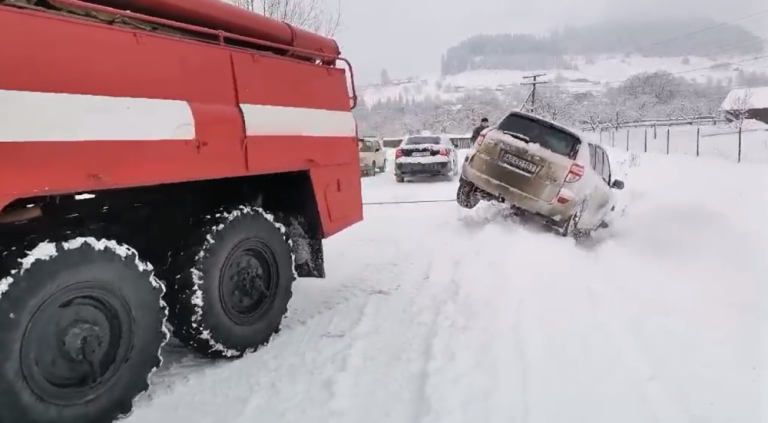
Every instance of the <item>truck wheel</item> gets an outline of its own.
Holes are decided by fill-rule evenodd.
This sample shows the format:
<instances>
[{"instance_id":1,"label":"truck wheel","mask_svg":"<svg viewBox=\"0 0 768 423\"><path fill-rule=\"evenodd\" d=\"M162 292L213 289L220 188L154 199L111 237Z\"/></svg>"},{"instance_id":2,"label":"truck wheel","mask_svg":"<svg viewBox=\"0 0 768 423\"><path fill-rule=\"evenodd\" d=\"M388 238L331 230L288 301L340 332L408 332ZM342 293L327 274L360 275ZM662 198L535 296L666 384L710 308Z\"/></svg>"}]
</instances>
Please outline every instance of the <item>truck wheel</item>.
<instances>
[{"instance_id":1,"label":"truck wheel","mask_svg":"<svg viewBox=\"0 0 768 423\"><path fill-rule=\"evenodd\" d=\"M467 209L472 209L478 205L480 201L473 183L461 177L459 181L459 186L457 190L457 202L460 207Z\"/></svg>"},{"instance_id":2,"label":"truck wheel","mask_svg":"<svg viewBox=\"0 0 768 423\"><path fill-rule=\"evenodd\" d=\"M399 183L403 183L405 180L404 176L400 175L396 175L396 182Z\"/></svg>"},{"instance_id":3,"label":"truck wheel","mask_svg":"<svg viewBox=\"0 0 768 423\"><path fill-rule=\"evenodd\" d=\"M78 238L65 242L44 242L22 248L26 255L3 258L2 267L12 269L9 277L0 280L0 356L4 358L0 376L0 422L83 423L110 422L131 412L134 398L149 388L148 376L161 364L160 349L169 337L163 326L168 311L162 300L163 286L153 275L152 267L140 261L134 249L111 241L88 238Z\"/></svg>"},{"instance_id":4,"label":"truck wheel","mask_svg":"<svg viewBox=\"0 0 768 423\"><path fill-rule=\"evenodd\" d=\"M289 235L283 226L274 222L272 216L255 207L244 206L231 212L220 213L209 218L206 229L197 234L190 243L191 247L177 258L176 297L168 300L171 305L170 321L176 337L195 351L212 358L238 357L268 342L279 329L292 295L292 285L296 277Z\"/></svg>"}]
</instances>

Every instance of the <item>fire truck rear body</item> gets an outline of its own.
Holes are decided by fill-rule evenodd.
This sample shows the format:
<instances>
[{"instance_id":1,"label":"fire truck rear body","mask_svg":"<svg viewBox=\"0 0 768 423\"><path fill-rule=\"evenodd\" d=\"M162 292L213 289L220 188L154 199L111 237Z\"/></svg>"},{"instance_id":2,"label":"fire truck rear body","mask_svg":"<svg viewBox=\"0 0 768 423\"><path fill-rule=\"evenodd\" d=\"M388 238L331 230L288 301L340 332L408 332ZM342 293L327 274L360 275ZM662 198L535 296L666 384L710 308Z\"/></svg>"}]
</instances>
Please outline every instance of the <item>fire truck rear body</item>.
<instances>
[{"instance_id":1,"label":"fire truck rear body","mask_svg":"<svg viewBox=\"0 0 768 423\"><path fill-rule=\"evenodd\" d=\"M5 34L0 40L2 82L0 89L0 204L6 205L14 199L166 183L309 170L325 237L362 219L356 144L356 125L351 113L345 71L339 68L323 66L259 52L106 25L75 18L13 8L0 12L0 26Z\"/></svg>"}]
</instances>

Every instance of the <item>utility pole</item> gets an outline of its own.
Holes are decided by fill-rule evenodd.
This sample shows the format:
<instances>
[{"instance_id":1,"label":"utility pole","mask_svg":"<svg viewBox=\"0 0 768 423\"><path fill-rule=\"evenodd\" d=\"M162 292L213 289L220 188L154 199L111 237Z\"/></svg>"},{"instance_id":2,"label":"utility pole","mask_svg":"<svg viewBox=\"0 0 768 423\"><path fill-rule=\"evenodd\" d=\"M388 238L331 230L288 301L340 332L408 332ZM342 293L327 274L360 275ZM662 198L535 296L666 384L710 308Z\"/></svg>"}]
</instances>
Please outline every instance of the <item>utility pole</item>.
<instances>
[{"instance_id":1,"label":"utility pole","mask_svg":"<svg viewBox=\"0 0 768 423\"><path fill-rule=\"evenodd\" d=\"M524 75L522 79L531 80L530 82L524 82L520 85L531 85L532 87L528 97L523 104L523 107L521 107L521 110L526 106L529 97L531 100L531 105L530 110L533 111L535 110L536 93L536 89L538 84L545 84L549 81L539 81L538 78L548 75L545 73L541 73L525 76Z\"/></svg>"}]
</instances>

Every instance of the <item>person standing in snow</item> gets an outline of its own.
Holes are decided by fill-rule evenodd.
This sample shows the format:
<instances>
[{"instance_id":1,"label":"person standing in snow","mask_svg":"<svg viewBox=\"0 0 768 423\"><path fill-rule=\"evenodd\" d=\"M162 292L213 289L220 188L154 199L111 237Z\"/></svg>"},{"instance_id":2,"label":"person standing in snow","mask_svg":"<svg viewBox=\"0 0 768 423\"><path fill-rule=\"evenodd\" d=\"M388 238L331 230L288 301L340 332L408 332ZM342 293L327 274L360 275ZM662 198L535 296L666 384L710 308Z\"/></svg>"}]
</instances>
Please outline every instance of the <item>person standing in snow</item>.
<instances>
[{"instance_id":1,"label":"person standing in snow","mask_svg":"<svg viewBox=\"0 0 768 423\"><path fill-rule=\"evenodd\" d=\"M470 141L470 147L474 144L477 139L482 131L489 127L489 123L488 118L484 117L480 120L480 125L475 128L472 133L472 135Z\"/></svg>"}]
</instances>

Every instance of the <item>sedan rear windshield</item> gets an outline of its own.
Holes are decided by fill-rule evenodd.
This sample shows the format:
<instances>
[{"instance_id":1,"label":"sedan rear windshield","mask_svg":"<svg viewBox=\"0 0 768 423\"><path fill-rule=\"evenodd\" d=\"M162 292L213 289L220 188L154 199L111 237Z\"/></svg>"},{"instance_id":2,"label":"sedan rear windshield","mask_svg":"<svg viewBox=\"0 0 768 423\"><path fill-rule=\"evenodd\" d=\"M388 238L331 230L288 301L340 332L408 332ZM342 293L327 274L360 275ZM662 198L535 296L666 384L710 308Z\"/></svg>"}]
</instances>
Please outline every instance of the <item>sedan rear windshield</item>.
<instances>
[{"instance_id":1,"label":"sedan rear windshield","mask_svg":"<svg viewBox=\"0 0 768 423\"><path fill-rule=\"evenodd\" d=\"M410 136L412 137L407 137L403 143L403 145L420 145L437 144L441 144L440 137L436 136Z\"/></svg>"},{"instance_id":2,"label":"sedan rear windshield","mask_svg":"<svg viewBox=\"0 0 768 423\"><path fill-rule=\"evenodd\" d=\"M504 132L521 135L549 150L564 156L570 156L573 154L580 143L580 139L573 135L559 129L519 115L509 115L499 124L498 129Z\"/></svg>"}]
</instances>

